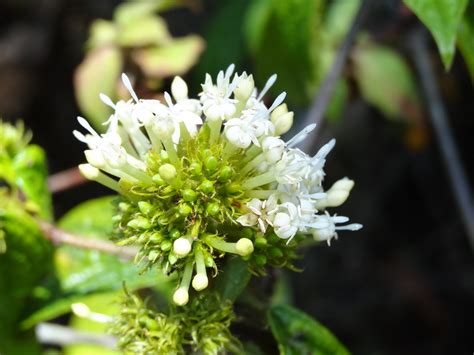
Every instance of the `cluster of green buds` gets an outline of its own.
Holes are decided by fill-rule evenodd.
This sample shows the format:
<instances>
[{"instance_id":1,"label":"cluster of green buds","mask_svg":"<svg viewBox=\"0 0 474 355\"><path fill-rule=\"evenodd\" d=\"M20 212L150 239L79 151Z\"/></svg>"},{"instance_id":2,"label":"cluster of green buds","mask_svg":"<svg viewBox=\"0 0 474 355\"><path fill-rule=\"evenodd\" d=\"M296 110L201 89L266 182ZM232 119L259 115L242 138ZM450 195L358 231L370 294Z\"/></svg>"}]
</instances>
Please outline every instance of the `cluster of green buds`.
<instances>
[{"instance_id":1,"label":"cluster of green buds","mask_svg":"<svg viewBox=\"0 0 474 355\"><path fill-rule=\"evenodd\" d=\"M337 236L336 230L343 229L355 230L361 228L360 224L336 225L347 221L348 217L332 216L325 209L340 205L346 200L354 182L346 178L340 180L326 193L322 186L325 158L334 145L334 139L325 145L313 158L295 147L315 128L311 124L285 143L280 137L292 126L293 116L284 103L285 92L278 96L269 108L262 99L276 79L276 75L271 77L261 92L255 88L252 76L245 73L233 75L234 67L230 66L225 72L220 72L215 83L208 74L198 99L189 99L187 85L179 76L172 81L171 94L165 93L163 102L138 98L128 77L123 74L122 81L133 99L115 103L106 96L101 94L101 100L115 110L109 119L107 132L99 136L83 117L78 121L89 133L85 135L75 130L75 136L90 147L84 152L88 163L79 166L83 175L116 191L122 196L115 219L118 227L117 243L121 245L137 245L139 249L136 260L146 267L159 266L169 273L178 273L179 280L173 299L176 305L188 304L190 287L199 292L207 288L210 282L209 275L216 275L218 270L217 260L227 254L235 254L248 260L250 269L256 273L264 273L265 264L291 267L296 254L295 249L299 242L309 235L318 241L329 241Z\"/></svg>"},{"instance_id":2,"label":"cluster of green buds","mask_svg":"<svg viewBox=\"0 0 474 355\"><path fill-rule=\"evenodd\" d=\"M235 317L230 303L221 301L215 293L207 293L194 298L186 308L172 308L169 314L160 313L152 309L138 296L125 291L125 295L121 302L120 313L113 322L110 329L111 333L118 338L118 347L127 353L144 354L160 353L165 354L182 354L200 352L207 354L217 354L227 350L237 354L241 348L239 341L231 335L229 328Z\"/></svg>"}]
</instances>

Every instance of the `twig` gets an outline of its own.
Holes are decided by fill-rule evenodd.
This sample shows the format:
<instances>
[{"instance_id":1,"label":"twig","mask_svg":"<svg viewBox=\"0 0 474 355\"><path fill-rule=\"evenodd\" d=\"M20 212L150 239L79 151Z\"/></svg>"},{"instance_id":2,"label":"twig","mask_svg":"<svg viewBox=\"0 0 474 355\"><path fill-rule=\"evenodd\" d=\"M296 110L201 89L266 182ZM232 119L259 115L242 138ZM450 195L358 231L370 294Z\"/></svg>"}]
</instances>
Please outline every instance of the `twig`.
<instances>
[{"instance_id":1,"label":"twig","mask_svg":"<svg viewBox=\"0 0 474 355\"><path fill-rule=\"evenodd\" d=\"M439 145L442 157L453 189L456 202L461 213L461 217L472 248L474 251L474 206L472 202L472 193L461 161L458 152L448 121L448 116L435 80L435 75L432 69L427 44L426 32L418 29L411 37L410 43L414 61L416 67L421 81L421 85L426 101L427 107Z\"/></svg>"},{"instance_id":2,"label":"twig","mask_svg":"<svg viewBox=\"0 0 474 355\"><path fill-rule=\"evenodd\" d=\"M350 50L355 37L358 32L367 9L369 5L370 0L364 0L360 6L348 32L337 52L333 63L329 71L320 87L316 96L308 112L304 121L304 126L315 122L317 125L315 129L312 133L299 147L304 151L308 152L313 148L325 114L331 99L335 87L338 81L343 69Z\"/></svg>"},{"instance_id":3,"label":"twig","mask_svg":"<svg viewBox=\"0 0 474 355\"><path fill-rule=\"evenodd\" d=\"M45 344L49 344L63 346L73 344L95 344L104 346L112 349L116 349L116 340L113 336L107 335L100 335L92 333L79 331L73 329L66 326L49 323L39 323L36 328L36 336L39 342Z\"/></svg>"},{"instance_id":4,"label":"twig","mask_svg":"<svg viewBox=\"0 0 474 355\"><path fill-rule=\"evenodd\" d=\"M96 250L120 256L127 259L132 259L136 256L137 252L136 248L132 247L120 247L108 241L86 238L74 235L58 228L50 223L43 221L38 221L41 229L45 235L45 237L55 244L65 244L78 247L79 248Z\"/></svg>"},{"instance_id":5,"label":"twig","mask_svg":"<svg viewBox=\"0 0 474 355\"><path fill-rule=\"evenodd\" d=\"M48 179L48 186L51 193L56 193L78 186L89 181L83 177L80 173L78 168L74 167L57 173L52 175Z\"/></svg>"}]
</instances>

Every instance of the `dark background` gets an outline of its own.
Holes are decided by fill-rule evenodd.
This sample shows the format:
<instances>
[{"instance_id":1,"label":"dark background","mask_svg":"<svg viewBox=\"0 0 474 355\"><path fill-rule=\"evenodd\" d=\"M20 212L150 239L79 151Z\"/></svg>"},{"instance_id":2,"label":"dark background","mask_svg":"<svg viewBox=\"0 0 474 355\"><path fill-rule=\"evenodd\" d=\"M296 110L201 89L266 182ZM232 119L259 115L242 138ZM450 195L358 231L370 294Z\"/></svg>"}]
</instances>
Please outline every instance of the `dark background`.
<instances>
[{"instance_id":1,"label":"dark background","mask_svg":"<svg viewBox=\"0 0 474 355\"><path fill-rule=\"evenodd\" d=\"M331 329L354 354L471 354L474 350L473 332L474 308L474 257L463 227L437 144L428 127L428 142L418 149L410 148L401 137L403 128L388 120L353 93L343 119L338 123L324 126L319 143L336 136L338 143L327 162L328 183L347 175L357 182L349 200L340 210L340 214L350 216L352 220L364 224L364 229L356 233L342 232L339 239L329 247L322 245L307 251L303 263L304 273L291 274L295 303ZM81 144L74 139L71 132L78 127L75 118L79 113L75 102L72 81L73 71L83 58L83 46L88 34L88 25L94 18L110 18L119 0L0 0L0 116L9 122L21 118L34 133L34 142L44 147L48 155L50 171L54 173L73 166L83 161ZM432 56L438 81L448 110L450 121L463 163L471 182L474 175L473 158L467 153L473 151L474 91L461 58L457 56L450 72L444 73L435 48L432 43ZM392 44L405 51L410 29L418 24L413 20L404 23L397 11L399 2L384 0L371 9L364 24L375 36L388 36ZM172 33L178 35L192 32L201 33L208 19L219 6L218 1L204 1L201 11L175 10L165 15ZM58 217L83 200L105 194L106 190L94 184L88 184L54 196L55 210Z\"/></svg>"}]
</instances>

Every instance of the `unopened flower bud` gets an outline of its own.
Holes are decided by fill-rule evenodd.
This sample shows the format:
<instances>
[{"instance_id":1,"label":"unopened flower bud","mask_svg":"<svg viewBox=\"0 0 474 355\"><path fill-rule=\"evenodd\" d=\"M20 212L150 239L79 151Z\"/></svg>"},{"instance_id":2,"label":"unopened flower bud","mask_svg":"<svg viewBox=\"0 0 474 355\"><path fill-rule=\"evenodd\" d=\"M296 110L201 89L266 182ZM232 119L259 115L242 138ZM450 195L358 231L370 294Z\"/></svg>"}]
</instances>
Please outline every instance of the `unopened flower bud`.
<instances>
[{"instance_id":1,"label":"unopened flower bud","mask_svg":"<svg viewBox=\"0 0 474 355\"><path fill-rule=\"evenodd\" d=\"M275 123L277 118L283 115L284 114L288 113L288 108L286 104L287 103L282 103L282 104L275 108L271 113L270 118L273 123Z\"/></svg>"},{"instance_id":2,"label":"unopened flower bud","mask_svg":"<svg viewBox=\"0 0 474 355\"><path fill-rule=\"evenodd\" d=\"M195 275L192 281L192 285L195 290L198 291L204 290L208 285L208 278L206 274L201 274L199 273Z\"/></svg>"},{"instance_id":3,"label":"unopened flower bud","mask_svg":"<svg viewBox=\"0 0 474 355\"><path fill-rule=\"evenodd\" d=\"M274 123L275 129L275 134L279 136L284 134L289 131L292 126L293 122L294 113L293 112L289 112L283 115L282 115L277 118L276 119Z\"/></svg>"},{"instance_id":4,"label":"unopened flower bud","mask_svg":"<svg viewBox=\"0 0 474 355\"><path fill-rule=\"evenodd\" d=\"M254 249L253 244L251 240L246 238L242 238L238 240L236 244L236 249L239 255L244 256L248 255L252 253Z\"/></svg>"},{"instance_id":5,"label":"unopened flower bud","mask_svg":"<svg viewBox=\"0 0 474 355\"><path fill-rule=\"evenodd\" d=\"M165 164L159 167L159 174L163 180L167 181L165 182L170 182L176 177L177 173L176 169L173 165L169 164Z\"/></svg>"},{"instance_id":6,"label":"unopened flower bud","mask_svg":"<svg viewBox=\"0 0 474 355\"><path fill-rule=\"evenodd\" d=\"M139 201L138 204L139 210L144 214L148 214L152 210L152 206L149 202L143 201Z\"/></svg>"},{"instance_id":7,"label":"unopened flower bud","mask_svg":"<svg viewBox=\"0 0 474 355\"><path fill-rule=\"evenodd\" d=\"M173 297L173 301L176 305L181 306L183 306L187 304L189 300L189 294L187 290L183 288L179 288L174 292Z\"/></svg>"},{"instance_id":8,"label":"unopened flower bud","mask_svg":"<svg viewBox=\"0 0 474 355\"><path fill-rule=\"evenodd\" d=\"M192 246L190 242L187 238L181 237L177 239L176 239L173 244L173 250L176 255L180 258L184 257L188 255L192 248Z\"/></svg>"},{"instance_id":9,"label":"unopened flower bud","mask_svg":"<svg viewBox=\"0 0 474 355\"><path fill-rule=\"evenodd\" d=\"M241 78L238 85L234 91L235 98L240 101L247 101L252 93L255 87L254 80L252 75L247 76L245 75L246 76Z\"/></svg>"},{"instance_id":10,"label":"unopened flower bud","mask_svg":"<svg viewBox=\"0 0 474 355\"><path fill-rule=\"evenodd\" d=\"M106 166L106 162L101 152L97 150L85 150L84 153L86 157L87 162L93 166L100 169Z\"/></svg>"},{"instance_id":11,"label":"unopened flower bud","mask_svg":"<svg viewBox=\"0 0 474 355\"><path fill-rule=\"evenodd\" d=\"M188 88L186 83L181 77L177 76L173 79L171 86L171 91L173 96L177 102L187 98L188 96Z\"/></svg>"},{"instance_id":12,"label":"unopened flower bud","mask_svg":"<svg viewBox=\"0 0 474 355\"><path fill-rule=\"evenodd\" d=\"M98 169L93 166L89 164L80 164L79 167L79 169L82 175L86 178L90 180L94 180L98 178L100 176L100 172L99 169Z\"/></svg>"}]
</instances>

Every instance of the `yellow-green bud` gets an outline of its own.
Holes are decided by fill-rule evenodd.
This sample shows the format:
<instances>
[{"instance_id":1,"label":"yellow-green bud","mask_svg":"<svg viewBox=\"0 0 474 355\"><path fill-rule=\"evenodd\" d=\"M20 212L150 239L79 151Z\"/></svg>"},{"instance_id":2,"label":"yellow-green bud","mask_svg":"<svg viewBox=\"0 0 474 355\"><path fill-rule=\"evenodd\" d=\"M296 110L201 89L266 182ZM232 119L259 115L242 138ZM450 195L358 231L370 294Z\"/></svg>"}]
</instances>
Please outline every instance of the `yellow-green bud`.
<instances>
[{"instance_id":1,"label":"yellow-green bud","mask_svg":"<svg viewBox=\"0 0 474 355\"><path fill-rule=\"evenodd\" d=\"M184 189L182 193L183 200L189 202L195 201L197 198L197 194L194 190L190 189Z\"/></svg>"},{"instance_id":2,"label":"yellow-green bud","mask_svg":"<svg viewBox=\"0 0 474 355\"><path fill-rule=\"evenodd\" d=\"M139 209L143 214L147 214L152 210L152 206L149 202L143 201L139 201L138 204Z\"/></svg>"},{"instance_id":3,"label":"yellow-green bud","mask_svg":"<svg viewBox=\"0 0 474 355\"><path fill-rule=\"evenodd\" d=\"M204 166L205 164L206 169L212 172L216 170L218 166L218 159L214 156L211 155L211 156L206 157L204 161Z\"/></svg>"},{"instance_id":4,"label":"yellow-green bud","mask_svg":"<svg viewBox=\"0 0 474 355\"><path fill-rule=\"evenodd\" d=\"M236 246L237 253L242 256L246 256L252 253L254 249L253 244L251 240L247 238L242 238L237 241Z\"/></svg>"},{"instance_id":5,"label":"yellow-green bud","mask_svg":"<svg viewBox=\"0 0 474 355\"><path fill-rule=\"evenodd\" d=\"M174 292L173 297L173 301L176 305L181 306L183 306L187 304L189 300L189 295L188 291L184 288L179 288Z\"/></svg>"},{"instance_id":6,"label":"yellow-green bud","mask_svg":"<svg viewBox=\"0 0 474 355\"><path fill-rule=\"evenodd\" d=\"M204 290L208 285L208 278L206 274L201 274L199 273L195 275L192 281L192 285L195 290L198 291Z\"/></svg>"},{"instance_id":7,"label":"yellow-green bud","mask_svg":"<svg viewBox=\"0 0 474 355\"><path fill-rule=\"evenodd\" d=\"M159 167L159 173L162 179L169 183L171 181L176 177L177 173L176 168L172 165L167 163Z\"/></svg>"}]
</instances>

